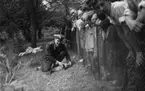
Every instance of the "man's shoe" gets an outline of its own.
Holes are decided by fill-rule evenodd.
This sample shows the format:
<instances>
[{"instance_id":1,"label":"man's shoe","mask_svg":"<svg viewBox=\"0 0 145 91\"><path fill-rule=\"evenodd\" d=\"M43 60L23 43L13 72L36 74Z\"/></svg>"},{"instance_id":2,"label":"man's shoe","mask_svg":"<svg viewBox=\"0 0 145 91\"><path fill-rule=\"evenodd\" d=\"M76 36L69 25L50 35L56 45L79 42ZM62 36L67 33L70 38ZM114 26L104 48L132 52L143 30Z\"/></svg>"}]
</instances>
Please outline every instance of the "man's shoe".
<instances>
[{"instance_id":1,"label":"man's shoe","mask_svg":"<svg viewBox=\"0 0 145 91\"><path fill-rule=\"evenodd\" d=\"M48 75L50 75L54 72L51 70L45 73Z\"/></svg>"},{"instance_id":2,"label":"man's shoe","mask_svg":"<svg viewBox=\"0 0 145 91\"><path fill-rule=\"evenodd\" d=\"M67 67L64 63L63 65L63 69L66 70L67 68Z\"/></svg>"}]
</instances>

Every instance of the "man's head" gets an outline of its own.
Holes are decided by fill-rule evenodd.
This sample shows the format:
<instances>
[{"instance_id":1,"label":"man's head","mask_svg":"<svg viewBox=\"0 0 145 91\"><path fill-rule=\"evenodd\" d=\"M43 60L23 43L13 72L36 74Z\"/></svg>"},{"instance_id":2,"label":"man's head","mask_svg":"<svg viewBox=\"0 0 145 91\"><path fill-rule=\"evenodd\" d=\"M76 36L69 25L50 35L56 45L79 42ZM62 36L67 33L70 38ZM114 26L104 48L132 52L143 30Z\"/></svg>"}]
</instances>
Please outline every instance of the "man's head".
<instances>
[{"instance_id":1,"label":"man's head","mask_svg":"<svg viewBox=\"0 0 145 91\"><path fill-rule=\"evenodd\" d=\"M60 46L59 45L63 40L64 36L60 34L55 34L54 37L54 41L56 46Z\"/></svg>"},{"instance_id":2,"label":"man's head","mask_svg":"<svg viewBox=\"0 0 145 91\"><path fill-rule=\"evenodd\" d=\"M98 4L101 11L103 11L105 14L110 15L111 11L111 2L107 1L100 1Z\"/></svg>"},{"instance_id":3,"label":"man's head","mask_svg":"<svg viewBox=\"0 0 145 91\"><path fill-rule=\"evenodd\" d=\"M79 20L83 14L83 11L82 10L78 10L77 13Z\"/></svg>"},{"instance_id":4,"label":"man's head","mask_svg":"<svg viewBox=\"0 0 145 91\"><path fill-rule=\"evenodd\" d=\"M70 9L70 15L73 19L74 18L77 16L77 10L73 9Z\"/></svg>"},{"instance_id":5,"label":"man's head","mask_svg":"<svg viewBox=\"0 0 145 91\"><path fill-rule=\"evenodd\" d=\"M97 19L97 15L98 14L94 13L91 18L91 22L94 23L95 23Z\"/></svg>"},{"instance_id":6,"label":"man's head","mask_svg":"<svg viewBox=\"0 0 145 91\"><path fill-rule=\"evenodd\" d=\"M102 11L98 11L97 14L97 18L101 20L103 20L107 18L104 12Z\"/></svg>"}]
</instances>

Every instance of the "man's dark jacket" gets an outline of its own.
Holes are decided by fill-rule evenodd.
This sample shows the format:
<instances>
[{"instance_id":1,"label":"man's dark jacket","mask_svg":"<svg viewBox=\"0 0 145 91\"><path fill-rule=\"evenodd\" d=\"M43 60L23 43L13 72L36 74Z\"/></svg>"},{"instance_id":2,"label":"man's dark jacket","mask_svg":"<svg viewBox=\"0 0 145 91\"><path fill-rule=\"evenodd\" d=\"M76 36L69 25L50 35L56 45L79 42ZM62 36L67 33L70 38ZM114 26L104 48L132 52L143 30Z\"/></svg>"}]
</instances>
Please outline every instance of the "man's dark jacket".
<instances>
[{"instance_id":1,"label":"man's dark jacket","mask_svg":"<svg viewBox=\"0 0 145 91\"><path fill-rule=\"evenodd\" d=\"M50 61L54 63L55 63L57 59L60 63L64 58L65 56L66 58L67 59L65 60L70 61L70 56L67 50L67 49L63 43L61 43L57 48L54 42L53 40L52 42L51 42L46 45L46 49L45 54L46 55L45 59L46 61Z\"/></svg>"}]
</instances>

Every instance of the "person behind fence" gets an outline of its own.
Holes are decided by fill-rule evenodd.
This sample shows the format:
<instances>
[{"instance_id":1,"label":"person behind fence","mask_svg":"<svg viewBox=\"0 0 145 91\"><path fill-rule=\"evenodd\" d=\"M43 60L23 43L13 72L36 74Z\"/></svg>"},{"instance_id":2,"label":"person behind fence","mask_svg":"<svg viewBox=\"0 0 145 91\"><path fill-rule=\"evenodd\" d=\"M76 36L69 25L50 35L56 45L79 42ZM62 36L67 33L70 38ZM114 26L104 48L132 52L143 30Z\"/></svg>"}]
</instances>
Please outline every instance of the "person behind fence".
<instances>
[{"instance_id":1,"label":"person behind fence","mask_svg":"<svg viewBox=\"0 0 145 91\"><path fill-rule=\"evenodd\" d=\"M57 67L67 68L66 67L66 66L71 65L71 61L70 56L67 49L63 43L62 42L64 38L64 36L59 34L55 34L54 37L54 41L51 42L46 45L45 57L45 61L43 66L42 71L46 72L47 71L51 72L55 71L53 69ZM67 63L65 63L64 64L63 59L66 58Z\"/></svg>"}]
</instances>

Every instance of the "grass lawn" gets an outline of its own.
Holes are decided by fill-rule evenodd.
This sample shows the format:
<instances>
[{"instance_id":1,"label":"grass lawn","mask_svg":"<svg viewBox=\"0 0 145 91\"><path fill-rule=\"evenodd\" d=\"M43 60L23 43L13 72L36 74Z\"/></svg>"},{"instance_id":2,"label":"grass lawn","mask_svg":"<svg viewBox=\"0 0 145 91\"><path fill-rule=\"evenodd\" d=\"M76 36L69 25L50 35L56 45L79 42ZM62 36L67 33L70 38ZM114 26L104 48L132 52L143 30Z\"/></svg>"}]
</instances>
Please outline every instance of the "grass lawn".
<instances>
[{"instance_id":1,"label":"grass lawn","mask_svg":"<svg viewBox=\"0 0 145 91\"><path fill-rule=\"evenodd\" d=\"M50 75L41 71L41 70L36 71L36 68L41 65L41 63L43 60L44 56L44 52L38 52L40 53L33 54L29 54L24 56L18 59L22 62L22 65L16 73L15 80L16 78L18 84L18 82L22 82L20 84L25 86L24 89L24 91L104 91L100 89L103 87L101 86L106 86L105 89L108 88L106 91L118 91L120 90L115 90L115 87L111 86L108 85L108 82L100 81L96 81L93 76L91 71L86 68L84 68L83 64L78 62L77 55L70 52L70 55L72 60L75 64L71 67L66 70L62 70L58 72L56 72ZM45 45L49 40L45 39L47 40L42 40L42 41L38 43L37 42L38 46L42 46L42 49L45 50ZM28 44L24 46L27 47L31 44Z\"/></svg>"}]
</instances>

